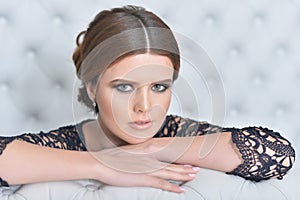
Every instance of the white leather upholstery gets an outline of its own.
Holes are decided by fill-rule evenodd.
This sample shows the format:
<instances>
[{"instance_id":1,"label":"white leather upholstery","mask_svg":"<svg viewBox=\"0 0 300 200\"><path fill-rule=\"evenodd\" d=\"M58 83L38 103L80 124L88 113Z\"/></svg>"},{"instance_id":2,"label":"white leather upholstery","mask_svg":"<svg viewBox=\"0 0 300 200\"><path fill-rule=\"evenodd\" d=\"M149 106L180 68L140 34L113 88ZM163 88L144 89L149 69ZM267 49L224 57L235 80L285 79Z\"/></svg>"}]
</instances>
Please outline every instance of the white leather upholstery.
<instances>
[{"instance_id":1,"label":"white leather upholstery","mask_svg":"<svg viewBox=\"0 0 300 200\"><path fill-rule=\"evenodd\" d=\"M226 96L226 117L223 125L239 127L251 125L265 126L278 131L292 142L298 153L300 149L300 125L299 121L300 111L299 94L300 80L300 28L299 19L300 3L295 0L284 1L276 0L251 0L237 1L197 0L175 1L170 0L158 1L143 1L138 0L125 2L144 6L158 14L176 31L189 37L203 47L216 65L222 77ZM87 27L88 22L101 10L125 3L119 0L102 1L98 0L0 0L0 7L0 131L1 135L14 135L26 132L45 131L74 122L72 107L73 88L76 78L71 58L75 45L75 38L78 33ZM87 180L36 184L0 189L0 199L75 199L114 199L127 197L134 199L260 199L299 199L300 195L296 187L299 183L300 167L297 159L294 167L282 182L274 180L261 183L253 183L239 178L208 170L203 170L195 181L186 185L188 191L182 195L176 195L150 188L135 188L97 187L99 183ZM208 91L203 91L203 95L199 94L199 104L201 119L209 121L211 117L210 100ZM184 104L182 108L192 115L198 115L189 104ZM193 88L201 94L199 83L194 83ZM186 95L187 101L190 95ZM184 64L182 70L184 74Z\"/></svg>"},{"instance_id":2,"label":"white leather upholstery","mask_svg":"<svg viewBox=\"0 0 300 200\"><path fill-rule=\"evenodd\" d=\"M54 182L34 184L25 185L18 189L10 189L0 188L0 194L1 200L23 200L24 198L30 200L38 200L42 199L49 200L83 200L116 200L120 199L149 200L205 200L226 199L249 200L256 199L261 200L268 199L289 200L294 198L289 193L284 185L275 180L273 180L257 183L250 182L238 177L232 177L220 172L202 169L194 181L184 184L185 193L179 194L172 193L151 188L135 187L137 188L105 186L98 182L86 180L78 181L74 181Z\"/></svg>"}]
</instances>

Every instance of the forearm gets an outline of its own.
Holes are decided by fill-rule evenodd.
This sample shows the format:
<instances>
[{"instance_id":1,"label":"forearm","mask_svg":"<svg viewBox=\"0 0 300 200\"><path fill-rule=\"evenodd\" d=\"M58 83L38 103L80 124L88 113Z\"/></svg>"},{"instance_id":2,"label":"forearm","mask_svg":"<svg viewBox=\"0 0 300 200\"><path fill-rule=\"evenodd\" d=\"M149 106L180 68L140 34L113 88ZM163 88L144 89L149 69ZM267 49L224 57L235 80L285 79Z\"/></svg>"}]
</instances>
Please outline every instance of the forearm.
<instances>
[{"instance_id":1,"label":"forearm","mask_svg":"<svg viewBox=\"0 0 300 200\"><path fill-rule=\"evenodd\" d=\"M241 164L242 160L238 151L231 139L231 132L224 132L220 134L214 134L202 136L188 137L161 138L153 138L150 142L150 151L155 152L154 154L159 160L163 160L169 162L186 164L190 164L195 166L227 172L231 171Z\"/></svg>"},{"instance_id":2,"label":"forearm","mask_svg":"<svg viewBox=\"0 0 300 200\"><path fill-rule=\"evenodd\" d=\"M96 161L88 152L72 151L58 149L45 147L16 140L8 145L3 153L0 157L0 177L11 185L31 183L48 181L71 180L87 178L92 178L92 171L93 167L96 163Z\"/></svg>"},{"instance_id":3,"label":"forearm","mask_svg":"<svg viewBox=\"0 0 300 200\"><path fill-rule=\"evenodd\" d=\"M197 166L226 172L252 180L256 181L265 180L274 177L281 179L292 167L295 160L295 151L288 140L283 137L277 132L261 127L249 127L241 129L229 129L232 131L189 137L159 138L154 138L147 143L149 153L150 152L160 160L162 160L173 163L180 163L189 164Z\"/></svg>"}]
</instances>

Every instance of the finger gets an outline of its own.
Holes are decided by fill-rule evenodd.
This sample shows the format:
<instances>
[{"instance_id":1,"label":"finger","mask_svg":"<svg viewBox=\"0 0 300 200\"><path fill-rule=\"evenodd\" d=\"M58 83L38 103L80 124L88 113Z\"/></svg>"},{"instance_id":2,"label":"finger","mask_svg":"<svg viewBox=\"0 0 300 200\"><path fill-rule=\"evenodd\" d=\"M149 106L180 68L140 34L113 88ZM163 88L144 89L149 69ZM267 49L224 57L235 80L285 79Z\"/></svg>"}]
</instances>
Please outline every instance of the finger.
<instances>
[{"instance_id":1,"label":"finger","mask_svg":"<svg viewBox=\"0 0 300 200\"><path fill-rule=\"evenodd\" d=\"M184 192L185 190L181 187L175 184L173 184L165 180L154 177L149 177L150 182L149 180L150 185L148 186L160 189L171 192L180 193Z\"/></svg>"},{"instance_id":2,"label":"finger","mask_svg":"<svg viewBox=\"0 0 300 200\"><path fill-rule=\"evenodd\" d=\"M113 178L114 181L107 181L108 184L110 184L118 186L128 186L133 187L138 186L151 187L168 191L177 193L181 193L185 191L184 189L179 186L175 184L169 183L168 181L164 180L163 179L148 175L129 174L123 173L118 173L114 174L119 178Z\"/></svg>"},{"instance_id":3,"label":"finger","mask_svg":"<svg viewBox=\"0 0 300 200\"><path fill-rule=\"evenodd\" d=\"M196 176L196 174L192 173L183 173L170 170L166 169L162 169L157 171L156 171L149 174L151 176L152 176L167 180L170 179L170 180L183 181L189 181L195 178Z\"/></svg>"},{"instance_id":4,"label":"finger","mask_svg":"<svg viewBox=\"0 0 300 200\"><path fill-rule=\"evenodd\" d=\"M194 174L198 173L200 169L199 167L195 167L191 165L187 165L175 164L171 164L165 167L165 168L171 171L173 171L181 173L193 174L194 172Z\"/></svg>"}]
</instances>

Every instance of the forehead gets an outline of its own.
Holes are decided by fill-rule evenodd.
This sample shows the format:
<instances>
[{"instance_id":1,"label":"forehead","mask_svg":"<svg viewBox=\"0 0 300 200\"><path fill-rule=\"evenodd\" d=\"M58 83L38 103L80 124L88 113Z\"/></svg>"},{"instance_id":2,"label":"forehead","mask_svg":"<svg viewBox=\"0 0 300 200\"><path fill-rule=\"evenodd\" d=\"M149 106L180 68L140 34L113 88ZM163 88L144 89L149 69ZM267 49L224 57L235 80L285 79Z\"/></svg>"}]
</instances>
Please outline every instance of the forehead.
<instances>
[{"instance_id":1,"label":"forehead","mask_svg":"<svg viewBox=\"0 0 300 200\"><path fill-rule=\"evenodd\" d=\"M137 79L135 80L141 79L141 80L165 78L171 78L173 74L174 67L170 59L165 56L146 53L147 54L142 54L132 55L125 57L119 61L115 63L106 69L102 76L102 79L109 79L122 78Z\"/></svg>"}]
</instances>

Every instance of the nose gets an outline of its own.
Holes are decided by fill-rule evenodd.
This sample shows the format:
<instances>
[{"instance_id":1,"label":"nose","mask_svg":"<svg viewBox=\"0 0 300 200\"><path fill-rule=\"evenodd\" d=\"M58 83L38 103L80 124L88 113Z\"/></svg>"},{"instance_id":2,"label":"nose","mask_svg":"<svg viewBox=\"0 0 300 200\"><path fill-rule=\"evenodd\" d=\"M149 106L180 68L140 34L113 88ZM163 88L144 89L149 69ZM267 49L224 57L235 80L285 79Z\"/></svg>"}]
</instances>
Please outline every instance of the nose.
<instances>
[{"instance_id":1,"label":"nose","mask_svg":"<svg viewBox=\"0 0 300 200\"><path fill-rule=\"evenodd\" d=\"M148 90L145 86L145 88L139 88L135 93L133 99L134 97L133 108L134 112L143 112L141 113L149 112L151 109L151 103L150 96L148 92Z\"/></svg>"}]
</instances>

